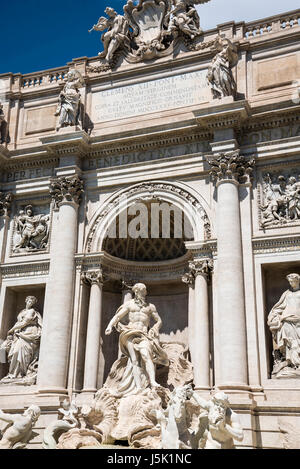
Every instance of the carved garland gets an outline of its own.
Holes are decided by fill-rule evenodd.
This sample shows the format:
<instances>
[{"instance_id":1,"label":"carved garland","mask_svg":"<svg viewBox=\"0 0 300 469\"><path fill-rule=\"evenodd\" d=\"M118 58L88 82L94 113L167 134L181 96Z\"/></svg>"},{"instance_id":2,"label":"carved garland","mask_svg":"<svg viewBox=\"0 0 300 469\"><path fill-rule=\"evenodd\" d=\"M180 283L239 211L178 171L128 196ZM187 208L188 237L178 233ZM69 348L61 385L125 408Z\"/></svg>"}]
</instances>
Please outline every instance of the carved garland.
<instances>
[{"instance_id":1,"label":"carved garland","mask_svg":"<svg viewBox=\"0 0 300 469\"><path fill-rule=\"evenodd\" d=\"M207 240L211 238L211 225L208 217L206 212L198 200L192 195L187 191L183 189L171 184L161 183L144 183L140 185L129 190L126 194L128 196L141 192L148 191L150 195L146 198L160 200L154 193L158 190L171 192L176 193L188 201L195 209L199 211L204 224L205 239ZM87 244L87 252L91 252L92 243L95 234L100 223L104 217L116 207L118 206L124 194L120 194L116 199L107 205L99 215L96 220L92 229L88 237ZM144 197L139 201L145 201L146 199Z\"/></svg>"}]
</instances>

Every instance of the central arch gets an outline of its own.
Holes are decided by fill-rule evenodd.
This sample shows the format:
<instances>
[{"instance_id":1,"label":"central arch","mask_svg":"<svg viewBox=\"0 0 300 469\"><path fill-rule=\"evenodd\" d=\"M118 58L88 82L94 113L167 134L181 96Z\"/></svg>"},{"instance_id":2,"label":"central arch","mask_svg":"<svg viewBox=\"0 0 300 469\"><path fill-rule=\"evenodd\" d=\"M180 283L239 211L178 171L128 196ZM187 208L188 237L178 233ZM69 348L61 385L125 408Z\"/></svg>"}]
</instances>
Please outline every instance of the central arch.
<instances>
[{"instance_id":1,"label":"central arch","mask_svg":"<svg viewBox=\"0 0 300 469\"><path fill-rule=\"evenodd\" d=\"M145 203L151 201L165 202L175 206L182 211L189 221L192 228L194 241L204 241L210 238L211 234L211 225L206 202L200 197L198 193L183 183L171 183L167 181L156 181L149 183L140 183L129 187L114 193L94 215L92 218L85 245L85 252L92 253L100 252L103 250L108 228L113 221L126 209L139 202Z\"/></svg>"}]
</instances>

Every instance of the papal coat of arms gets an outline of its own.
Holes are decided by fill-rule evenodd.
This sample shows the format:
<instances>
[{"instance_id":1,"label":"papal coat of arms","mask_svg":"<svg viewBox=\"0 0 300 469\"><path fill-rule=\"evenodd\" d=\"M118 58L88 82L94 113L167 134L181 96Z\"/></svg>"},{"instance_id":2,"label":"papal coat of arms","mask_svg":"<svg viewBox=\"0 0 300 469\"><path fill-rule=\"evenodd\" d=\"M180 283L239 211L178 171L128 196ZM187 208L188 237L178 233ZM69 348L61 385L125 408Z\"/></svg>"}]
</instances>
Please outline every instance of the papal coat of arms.
<instances>
[{"instance_id":1,"label":"papal coat of arms","mask_svg":"<svg viewBox=\"0 0 300 469\"><path fill-rule=\"evenodd\" d=\"M177 40L182 39L191 49L194 40L202 34L199 15L194 5L206 3L211 0L128 0L124 8L124 16L117 13L113 8L107 7L105 11L107 17L100 17L97 24L90 30L103 31L102 40L104 47L104 51L98 55L103 60L103 67L109 69L113 68L117 60L119 53L123 53L127 61L133 63L165 56L172 53Z\"/></svg>"}]
</instances>

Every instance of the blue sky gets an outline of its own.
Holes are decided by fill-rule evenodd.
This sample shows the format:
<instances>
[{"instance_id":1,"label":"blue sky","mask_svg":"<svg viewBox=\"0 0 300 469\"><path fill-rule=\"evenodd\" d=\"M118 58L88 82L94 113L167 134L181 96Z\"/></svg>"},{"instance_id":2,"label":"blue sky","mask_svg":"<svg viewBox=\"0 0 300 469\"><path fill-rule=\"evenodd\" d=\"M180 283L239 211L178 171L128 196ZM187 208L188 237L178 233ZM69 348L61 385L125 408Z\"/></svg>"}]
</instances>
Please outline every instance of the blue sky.
<instances>
[{"instance_id":1,"label":"blue sky","mask_svg":"<svg viewBox=\"0 0 300 469\"><path fill-rule=\"evenodd\" d=\"M97 0L53 0L49 1L39 0L14 0L6 1L2 0L0 14L1 48L0 73L29 73L35 71L62 66L74 58L84 56L93 57L102 49L100 41L100 33L93 32L89 35L88 31L103 13L106 6L111 6L121 13L122 8L126 1L114 0L101 1ZM249 0L212 0L207 4L199 7L201 25L204 30L213 28L218 24L231 20L240 21L250 21L283 12L299 8L299 0Z\"/></svg>"}]
</instances>

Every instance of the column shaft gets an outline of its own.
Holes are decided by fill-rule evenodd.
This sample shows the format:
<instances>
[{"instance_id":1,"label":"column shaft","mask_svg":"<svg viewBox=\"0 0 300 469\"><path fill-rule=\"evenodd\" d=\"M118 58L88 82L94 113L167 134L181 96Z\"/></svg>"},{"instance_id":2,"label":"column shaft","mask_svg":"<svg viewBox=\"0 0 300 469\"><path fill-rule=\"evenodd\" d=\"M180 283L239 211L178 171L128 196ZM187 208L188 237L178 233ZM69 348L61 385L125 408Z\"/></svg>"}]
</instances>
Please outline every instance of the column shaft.
<instances>
[{"instance_id":1,"label":"column shaft","mask_svg":"<svg viewBox=\"0 0 300 469\"><path fill-rule=\"evenodd\" d=\"M77 217L78 205L73 202L65 202L60 207L58 222L55 231L54 242L51 247L51 259L48 284L46 290L43 331L41 342L38 376L38 384L40 391L61 391L65 389L66 385L72 312L75 268L74 257L76 248L77 230Z\"/></svg>"},{"instance_id":2,"label":"column shaft","mask_svg":"<svg viewBox=\"0 0 300 469\"><path fill-rule=\"evenodd\" d=\"M247 386L247 363L246 340L246 330L244 296L242 248L238 183L233 180L222 180L218 186L217 228L218 244L218 316L220 323L219 329L220 333L219 344L221 383L216 384L232 387Z\"/></svg>"},{"instance_id":3,"label":"column shaft","mask_svg":"<svg viewBox=\"0 0 300 469\"><path fill-rule=\"evenodd\" d=\"M89 392L95 392L97 388L97 382L99 361L99 357L101 342L101 333L102 311L102 284L94 282L91 286L89 306L89 310L86 345L84 377L84 391Z\"/></svg>"},{"instance_id":4,"label":"column shaft","mask_svg":"<svg viewBox=\"0 0 300 469\"><path fill-rule=\"evenodd\" d=\"M198 274L195 279L194 304L195 315L194 322L191 326L191 334L193 338L193 353L192 362L194 366L194 381L196 388L206 389L210 388L210 352L209 313L208 290L206 274Z\"/></svg>"}]
</instances>

